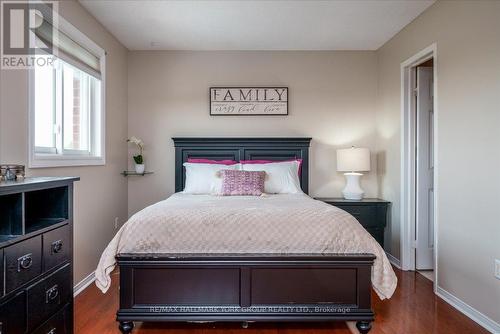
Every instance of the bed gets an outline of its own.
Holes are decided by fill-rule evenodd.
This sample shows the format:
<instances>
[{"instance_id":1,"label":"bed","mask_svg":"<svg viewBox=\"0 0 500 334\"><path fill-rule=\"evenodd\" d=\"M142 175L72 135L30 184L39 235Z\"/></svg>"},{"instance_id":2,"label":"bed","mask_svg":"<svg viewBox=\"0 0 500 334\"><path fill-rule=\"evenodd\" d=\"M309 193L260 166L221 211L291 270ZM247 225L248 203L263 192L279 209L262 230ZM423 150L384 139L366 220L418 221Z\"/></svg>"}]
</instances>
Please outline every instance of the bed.
<instances>
[{"instance_id":1,"label":"bed","mask_svg":"<svg viewBox=\"0 0 500 334\"><path fill-rule=\"evenodd\" d=\"M121 333L131 333L134 321L242 322L269 321L356 321L356 327L363 334L370 330L374 315L371 306L371 292L372 286L380 298L389 298L395 290L397 280L382 249L352 216L339 209L308 197L308 166L310 138L173 138L175 149L175 186L176 194L137 213L122 227L103 254L96 272L96 284L104 293L110 286L109 274L117 263L120 268L120 304L117 316ZM186 177L183 164L189 158L206 158L218 160L276 160L303 159L299 179L304 194L256 196L219 196L182 194Z\"/></svg>"}]
</instances>

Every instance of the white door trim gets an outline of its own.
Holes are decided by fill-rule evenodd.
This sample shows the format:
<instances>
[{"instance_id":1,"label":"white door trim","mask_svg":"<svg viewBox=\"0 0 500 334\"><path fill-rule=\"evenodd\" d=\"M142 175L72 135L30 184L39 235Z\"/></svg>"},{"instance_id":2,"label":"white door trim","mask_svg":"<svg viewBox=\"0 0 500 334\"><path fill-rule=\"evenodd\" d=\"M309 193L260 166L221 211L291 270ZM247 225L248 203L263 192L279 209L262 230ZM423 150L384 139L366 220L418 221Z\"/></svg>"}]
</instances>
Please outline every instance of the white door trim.
<instances>
[{"instance_id":1,"label":"white door trim","mask_svg":"<svg viewBox=\"0 0 500 334\"><path fill-rule=\"evenodd\" d=\"M415 270L415 253L414 248L415 232L415 203L414 199L415 193L415 164L414 139L413 132L415 128L414 120L411 116L411 68L424 62L431 58L434 58L434 129L434 212L434 261L435 265L434 272L435 276L434 283L434 291L437 285L438 265L437 259L438 249L438 208L437 204L438 192L438 161L438 93L437 89L438 85L437 64L437 44L435 43L415 54L415 55L401 63L401 200L401 215L400 219L401 225L401 266L403 270Z\"/></svg>"}]
</instances>

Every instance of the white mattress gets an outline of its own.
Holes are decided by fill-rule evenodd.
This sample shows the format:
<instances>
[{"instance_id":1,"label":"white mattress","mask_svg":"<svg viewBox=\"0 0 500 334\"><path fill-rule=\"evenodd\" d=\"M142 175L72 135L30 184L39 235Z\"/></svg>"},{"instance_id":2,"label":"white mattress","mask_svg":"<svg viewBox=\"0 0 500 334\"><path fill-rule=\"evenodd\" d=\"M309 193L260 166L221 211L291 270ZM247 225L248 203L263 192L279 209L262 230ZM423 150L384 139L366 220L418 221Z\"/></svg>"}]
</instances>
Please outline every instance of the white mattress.
<instances>
[{"instance_id":1,"label":"white mattress","mask_svg":"<svg viewBox=\"0 0 500 334\"><path fill-rule=\"evenodd\" d=\"M351 215L340 209L330 205L313 199L304 194L284 195L269 195L257 197L247 196L226 196L192 195L178 193L165 200L157 203L142 210L131 217L122 227L104 251L96 270L96 285L105 293L110 286L110 273L115 267L115 255L121 253L271 253L278 254L301 253L371 253L376 256L371 277L373 287L381 299L390 298L396 287L397 279L383 250L375 240Z\"/></svg>"}]
</instances>

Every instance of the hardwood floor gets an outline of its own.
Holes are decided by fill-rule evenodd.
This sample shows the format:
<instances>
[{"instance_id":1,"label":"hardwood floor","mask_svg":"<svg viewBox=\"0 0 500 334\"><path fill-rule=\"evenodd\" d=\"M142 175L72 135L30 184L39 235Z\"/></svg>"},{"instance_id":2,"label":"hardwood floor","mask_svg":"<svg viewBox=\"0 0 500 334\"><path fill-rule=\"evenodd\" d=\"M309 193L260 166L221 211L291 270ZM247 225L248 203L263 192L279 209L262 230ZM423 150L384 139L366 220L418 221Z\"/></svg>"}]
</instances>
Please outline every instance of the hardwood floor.
<instances>
[{"instance_id":1,"label":"hardwood floor","mask_svg":"<svg viewBox=\"0 0 500 334\"><path fill-rule=\"evenodd\" d=\"M370 334L427 334L434 333L439 334L484 333L488 332L435 295L432 290L432 282L416 272L405 272L395 269L399 282L395 295L389 300L381 301L373 294L373 302L376 318ZM180 334L184 333L195 334L253 334L257 333L264 334L321 334L325 333L344 334L351 333L345 323L321 324L251 324L248 329L242 329L239 324L203 324L137 323L133 333L142 334ZM90 333L96 334L119 333L115 319L115 313L118 307L118 273L114 272L113 277L113 284L107 294L102 294L93 284L75 298L75 334Z\"/></svg>"}]
</instances>

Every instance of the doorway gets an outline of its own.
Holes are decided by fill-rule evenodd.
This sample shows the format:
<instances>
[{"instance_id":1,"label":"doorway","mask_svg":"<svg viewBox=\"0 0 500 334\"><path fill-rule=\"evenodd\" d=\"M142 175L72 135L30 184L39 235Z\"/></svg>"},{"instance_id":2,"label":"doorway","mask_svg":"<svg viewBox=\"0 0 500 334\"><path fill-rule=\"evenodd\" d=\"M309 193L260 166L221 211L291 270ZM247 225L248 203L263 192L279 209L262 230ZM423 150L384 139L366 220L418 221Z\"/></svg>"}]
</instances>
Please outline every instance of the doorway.
<instances>
[{"instance_id":1,"label":"doorway","mask_svg":"<svg viewBox=\"0 0 500 334\"><path fill-rule=\"evenodd\" d=\"M426 277L434 281L434 287L436 287L437 267L437 218L436 194L437 190L437 135L436 107L437 103L437 71L436 64L437 48L435 44L420 52L401 64L402 94L402 130L401 221L401 264L403 270L415 270L420 272Z\"/></svg>"},{"instance_id":2,"label":"doorway","mask_svg":"<svg viewBox=\"0 0 500 334\"><path fill-rule=\"evenodd\" d=\"M433 215L434 207L434 189L433 185L434 163L433 150L434 152L434 138L433 125L434 121L433 94L433 57L425 62L411 68L412 75L415 79L413 83L414 87L413 102L415 110L414 114L415 134L415 202L415 269L426 277L433 280L434 260L434 219Z\"/></svg>"}]
</instances>

